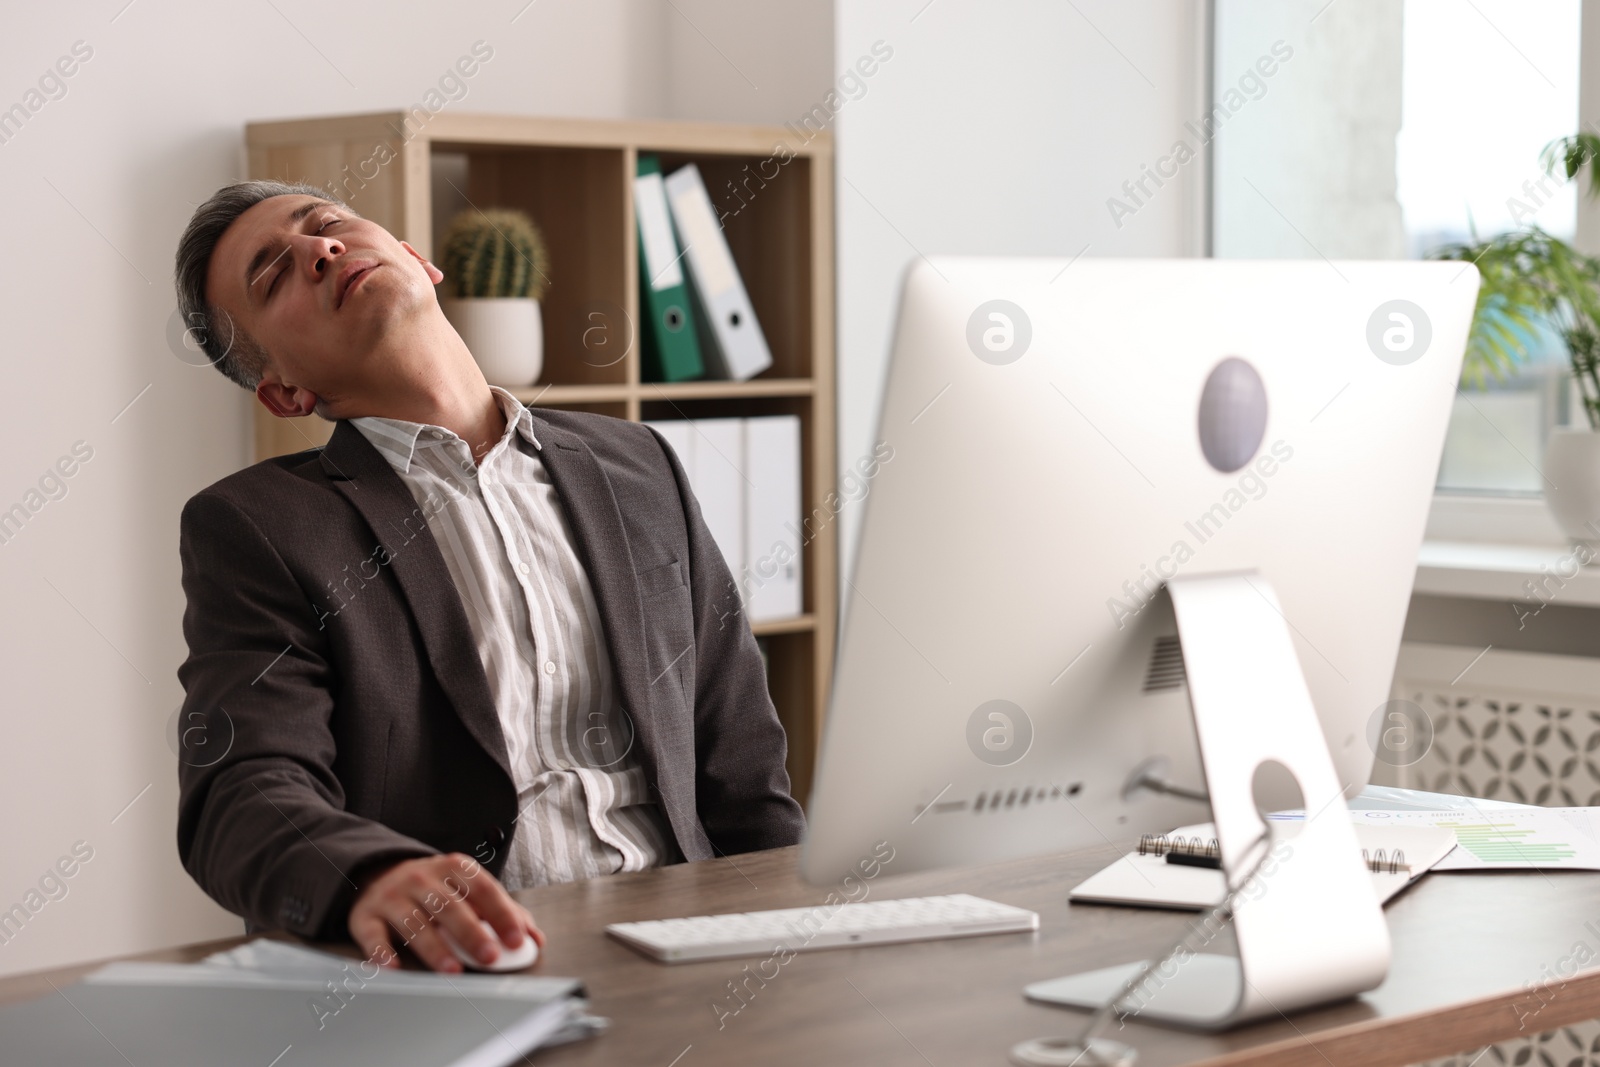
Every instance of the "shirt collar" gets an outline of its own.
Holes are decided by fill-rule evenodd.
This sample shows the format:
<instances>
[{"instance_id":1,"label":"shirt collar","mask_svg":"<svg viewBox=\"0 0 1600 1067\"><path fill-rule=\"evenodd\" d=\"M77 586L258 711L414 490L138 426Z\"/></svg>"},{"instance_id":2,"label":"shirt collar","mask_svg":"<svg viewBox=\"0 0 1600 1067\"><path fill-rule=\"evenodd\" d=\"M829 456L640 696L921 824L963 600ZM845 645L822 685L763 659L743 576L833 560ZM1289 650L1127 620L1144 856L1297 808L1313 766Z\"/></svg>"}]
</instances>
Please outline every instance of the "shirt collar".
<instances>
[{"instance_id":1,"label":"shirt collar","mask_svg":"<svg viewBox=\"0 0 1600 1067\"><path fill-rule=\"evenodd\" d=\"M441 444L461 440L454 432L439 426L377 416L364 416L351 419L351 424L362 433L392 467L402 474L408 473L417 446L437 443ZM542 444L535 435L530 410L506 389L491 384L490 390L506 416L507 425L503 442L514 432L542 451Z\"/></svg>"}]
</instances>

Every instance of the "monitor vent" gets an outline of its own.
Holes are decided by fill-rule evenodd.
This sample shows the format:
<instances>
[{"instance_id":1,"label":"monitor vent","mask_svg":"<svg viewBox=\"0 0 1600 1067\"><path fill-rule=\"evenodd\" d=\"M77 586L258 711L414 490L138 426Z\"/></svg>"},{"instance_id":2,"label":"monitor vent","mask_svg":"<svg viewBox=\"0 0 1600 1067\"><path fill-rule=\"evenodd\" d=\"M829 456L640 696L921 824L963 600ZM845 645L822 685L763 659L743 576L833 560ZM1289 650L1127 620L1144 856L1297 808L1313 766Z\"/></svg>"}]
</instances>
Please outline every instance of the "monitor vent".
<instances>
[{"instance_id":1,"label":"monitor vent","mask_svg":"<svg viewBox=\"0 0 1600 1067\"><path fill-rule=\"evenodd\" d=\"M1147 692L1179 688L1185 684L1186 677L1180 640L1177 636L1158 637L1153 647L1142 691Z\"/></svg>"}]
</instances>

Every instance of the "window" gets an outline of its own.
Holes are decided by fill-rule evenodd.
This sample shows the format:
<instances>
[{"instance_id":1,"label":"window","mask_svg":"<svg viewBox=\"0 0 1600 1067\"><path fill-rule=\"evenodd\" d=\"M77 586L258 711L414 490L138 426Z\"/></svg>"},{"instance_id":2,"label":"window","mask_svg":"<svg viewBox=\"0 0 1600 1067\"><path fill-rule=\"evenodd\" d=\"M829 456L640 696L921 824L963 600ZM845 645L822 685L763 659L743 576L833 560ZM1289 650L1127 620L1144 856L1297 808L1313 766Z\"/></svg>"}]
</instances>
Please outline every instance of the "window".
<instances>
[{"instance_id":1,"label":"window","mask_svg":"<svg viewBox=\"0 0 1600 1067\"><path fill-rule=\"evenodd\" d=\"M1579 131L1580 0L1406 0L1402 3L1327 3L1323 0L1213 0L1212 91L1219 100L1275 41L1294 49L1261 94L1227 120L1211 144L1210 248L1217 257L1419 258L1445 244L1488 238L1530 223L1570 242L1578 214L1593 211L1575 184L1546 176L1539 157L1546 144ZM1549 330L1529 339L1525 363L1507 380L1466 381L1458 392L1437 484L1430 537L1554 542L1562 538L1541 501L1541 457L1552 426L1580 419L1563 349Z\"/></svg>"},{"instance_id":2,"label":"window","mask_svg":"<svg viewBox=\"0 0 1600 1067\"><path fill-rule=\"evenodd\" d=\"M1477 0L1470 6L1451 0L1405 0L1401 84L1402 123L1396 142L1396 184L1408 255L1419 258L1441 245L1487 237L1532 223L1569 242L1575 233L1577 186L1545 175L1538 160L1547 143L1578 131L1579 0L1547 0L1536 5L1507 0ZM1547 329L1528 343L1528 358L1518 374L1506 380L1464 384L1456 398L1438 481L1440 492L1482 495L1539 495L1541 488L1540 462L1552 425L1567 422L1572 393L1564 348Z\"/></svg>"}]
</instances>

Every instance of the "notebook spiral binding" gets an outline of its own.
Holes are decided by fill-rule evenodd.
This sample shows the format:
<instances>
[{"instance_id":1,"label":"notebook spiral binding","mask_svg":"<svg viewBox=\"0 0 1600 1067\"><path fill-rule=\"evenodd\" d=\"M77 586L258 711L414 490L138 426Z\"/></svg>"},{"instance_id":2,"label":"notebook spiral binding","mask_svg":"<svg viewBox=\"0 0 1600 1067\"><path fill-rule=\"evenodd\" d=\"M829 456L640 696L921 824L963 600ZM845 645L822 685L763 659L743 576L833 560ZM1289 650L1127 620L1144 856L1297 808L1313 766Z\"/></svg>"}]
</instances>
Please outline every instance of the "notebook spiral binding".
<instances>
[{"instance_id":1,"label":"notebook spiral binding","mask_svg":"<svg viewBox=\"0 0 1600 1067\"><path fill-rule=\"evenodd\" d=\"M1138 846L1138 854L1161 856L1171 853L1187 856L1220 859L1220 846L1216 838L1204 839L1197 837L1192 838L1153 834L1142 834Z\"/></svg>"},{"instance_id":2,"label":"notebook spiral binding","mask_svg":"<svg viewBox=\"0 0 1600 1067\"><path fill-rule=\"evenodd\" d=\"M1411 873L1411 867L1406 861L1404 851L1396 849L1391 854L1382 849L1378 849L1370 855L1367 849L1361 849L1363 861L1371 871L1382 873Z\"/></svg>"},{"instance_id":3,"label":"notebook spiral binding","mask_svg":"<svg viewBox=\"0 0 1600 1067\"><path fill-rule=\"evenodd\" d=\"M1161 834L1143 834L1140 838L1137 851L1138 855L1164 856L1170 853L1188 857L1220 860L1220 846L1216 838L1205 839L1198 837L1173 837ZM1363 848L1361 852L1363 863L1372 871L1378 873L1410 873L1411 869L1402 850L1389 851L1378 849L1372 852Z\"/></svg>"}]
</instances>

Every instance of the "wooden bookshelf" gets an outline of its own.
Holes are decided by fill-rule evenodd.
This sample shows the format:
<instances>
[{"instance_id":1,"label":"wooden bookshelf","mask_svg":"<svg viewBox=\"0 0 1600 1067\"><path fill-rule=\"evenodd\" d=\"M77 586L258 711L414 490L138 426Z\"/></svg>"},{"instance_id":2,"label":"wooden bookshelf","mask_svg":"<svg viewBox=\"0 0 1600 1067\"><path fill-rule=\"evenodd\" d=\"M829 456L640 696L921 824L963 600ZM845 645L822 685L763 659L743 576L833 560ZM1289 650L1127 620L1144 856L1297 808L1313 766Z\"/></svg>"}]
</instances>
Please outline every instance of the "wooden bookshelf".
<instances>
[{"instance_id":1,"label":"wooden bookshelf","mask_svg":"<svg viewBox=\"0 0 1600 1067\"><path fill-rule=\"evenodd\" d=\"M814 534L802 547L803 615L753 624L752 631L768 646L768 686L789 737L789 769L796 798L807 801L832 665L837 623L837 529L825 500L836 488L832 142L825 132L804 142L789 128L676 122L579 120L446 112L397 111L247 124L248 171L252 177L311 182L333 193L431 258L435 236L459 209L520 207L541 226L551 253L551 283L542 306L545 336L544 370L537 385L513 391L528 405L590 411L627 420L795 414L802 426L801 517L815 515ZM657 152L665 172L692 161L703 175L773 356L773 366L748 382L700 381L664 384L641 381L637 247L630 181L640 152ZM256 459L322 445L333 428L319 419L278 420L256 406ZM609 341L609 347L591 344L595 322L604 323Z\"/></svg>"}]
</instances>

